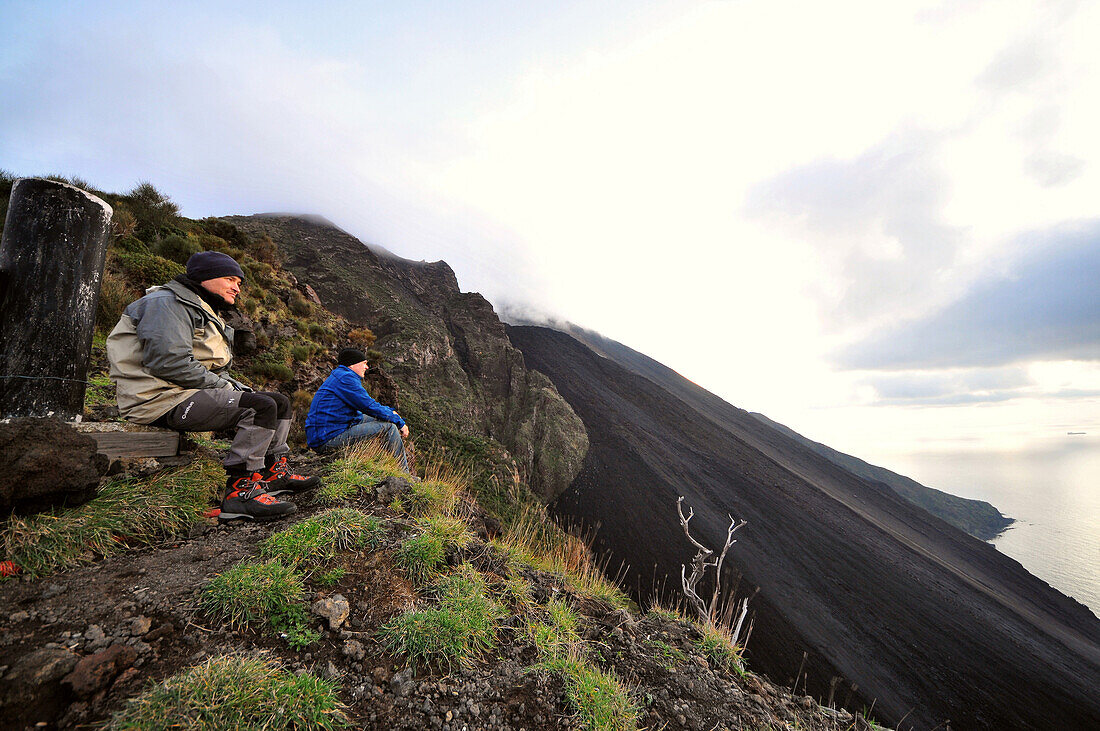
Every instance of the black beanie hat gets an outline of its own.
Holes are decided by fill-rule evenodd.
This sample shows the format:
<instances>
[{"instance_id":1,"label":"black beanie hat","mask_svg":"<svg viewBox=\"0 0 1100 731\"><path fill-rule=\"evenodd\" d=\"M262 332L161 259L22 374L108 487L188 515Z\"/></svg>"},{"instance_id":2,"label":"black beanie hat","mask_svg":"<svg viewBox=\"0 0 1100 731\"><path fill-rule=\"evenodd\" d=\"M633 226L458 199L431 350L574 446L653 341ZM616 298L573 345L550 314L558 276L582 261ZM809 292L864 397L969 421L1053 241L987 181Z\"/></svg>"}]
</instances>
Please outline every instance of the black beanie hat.
<instances>
[{"instance_id":1,"label":"black beanie hat","mask_svg":"<svg viewBox=\"0 0 1100 731\"><path fill-rule=\"evenodd\" d=\"M342 348L338 355L338 365L347 366L354 365L367 360L367 356L360 350L352 347Z\"/></svg>"},{"instance_id":2,"label":"black beanie hat","mask_svg":"<svg viewBox=\"0 0 1100 731\"><path fill-rule=\"evenodd\" d=\"M244 274L239 264L231 257L221 252L215 251L204 251L193 254L188 260L186 266L186 275L195 282L200 282L221 277L236 276L244 280Z\"/></svg>"}]
</instances>

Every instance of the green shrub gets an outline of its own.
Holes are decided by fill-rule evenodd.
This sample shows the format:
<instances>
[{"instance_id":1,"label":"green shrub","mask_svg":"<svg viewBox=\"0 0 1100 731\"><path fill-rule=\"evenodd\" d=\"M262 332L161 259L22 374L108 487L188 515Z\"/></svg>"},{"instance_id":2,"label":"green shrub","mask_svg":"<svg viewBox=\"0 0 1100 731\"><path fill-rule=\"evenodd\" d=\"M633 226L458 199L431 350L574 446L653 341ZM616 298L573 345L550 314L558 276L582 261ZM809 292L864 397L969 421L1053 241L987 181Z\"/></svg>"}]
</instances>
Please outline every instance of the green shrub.
<instances>
[{"instance_id":1,"label":"green shrub","mask_svg":"<svg viewBox=\"0 0 1100 731\"><path fill-rule=\"evenodd\" d=\"M308 329L308 333L311 339L322 344L329 344L335 340L335 333L329 327L316 323L310 323Z\"/></svg>"},{"instance_id":2,"label":"green shrub","mask_svg":"<svg viewBox=\"0 0 1100 731\"><path fill-rule=\"evenodd\" d=\"M150 182L142 181L122 198L137 220L136 231L138 238L150 242L176 225L179 209L167 196L159 192Z\"/></svg>"},{"instance_id":3,"label":"green shrub","mask_svg":"<svg viewBox=\"0 0 1100 731\"><path fill-rule=\"evenodd\" d=\"M271 287L275 282L275 272L273 267L268 264L259 261L251 260L246 260L242 265L246 273L247 283L251 286Z\"/></svg>"},{"instance_id":4,"label":"green shrub","mask_svg":"<svg viewBox=\"0 0 1100 731\"><path fill-rule=\"evenodd\" d=\"M123 236L114 242L113 246L120 252L149 254L152 253L147 245L140 240L131 236Z\"/></svg>"},{"instance_id":5,"label":"green shrub","mask_svg":"<svg viewBox=\"0 0 1100 731\"><path fill-rule=\"evenodd\" d=\"M421 584L426 582L436 575L451 550L465 547L473 539L468 526L459 519L445 516L435 516L420 522L421 532L405 540L396 555L396 563L403 568L415 583Z\"/></svg>"},{"instance_id":6,"label":"green shrub","mask_svg":"<svg viewBox=\"0 0 1100 731\"><path fill-rule=\"evenodd\" d=\"M562 600L552 599L546 607L547 621L529 620L525 628L525 636L535 647L540 659L545 662L568 657L579 652L583 644L578 631L579 620L575 612Z\"/></svg>"},{"instance_id":7,"label":"green shrub","mask_svg":"<svg viewBox=\"0 0 1100 731\"><path fill-rule=\"evenodd\" d=\"M304 344L300 345L296 345L291 347L291 357L298 362L306 362L313 356L317 349L316 345L310 344Z\"/></svg>"},{"instance_id":8,"label":"green shrub","mask_svg":"<svg viewBox=\"0 0 1100 731\"><path fill-rule=\"evenodd\" d=\"M411 493L408 500L410 514L415 516L438 515L452 515L460 500L460 495L457 487L451 483L438 480L425 480L411 485Z\"/></svg>"},{"instance_id":9,"label":"green shrub","mask_svg":"<svg viewBox=\"0 0 1100 731\"><path fill-rule=\"evenodd\" d=\"M205 731L232 729L244 731L264 731L275 728L328 730L349 726L334 683L306 673L300 675L284 670L273 661L235 656L225 656L208 660L148 688L114 715L109 725L110 729L161 730L184 728Z\"/></svg>"},{"instance_id":10,"label":"green shrub","mask_svg":"<svg viewBox=\"0 0 1100 731\"><path fill-rule=\"evenodd\" d=\"M249 373L256 378L280 381L289 381L293 379L294 375L293 371L289 368L278 354L270 352L266 352L254 358L248 368ZM257 341L259 345L260 334L257 334Z\"/></svg>"},{"instance_id":11,"label":"green shrub","mask_svg":"<svg viewBox=\"0 0 1100 731\"><path fill-rule=\"evenodd\" d=\"M307 317L313 314L313 304L295 292L291 297L288 306L292 313L301 317Z\"/></svg>"},{"instance_id":12,"label":"green shrub","mask_svg":"<svg viewBox=\"0 0 1100 731\"><path fill-rule=\"evenodd\" d=\"M151 286L162 285L185 272L184 266L154 254L143 254L139 252L125 252L118 255L117 261L129 280L143 289Z\"/></svg>"},{"instance_id":13,"label":"green shrub","mask_svg":"<svg viewBox=\"0 0 1100 731\"><path fill-rule=\"evenodd\" d=\"M139 296L128 288L124 282L108 272L104 272L101 280L99 296L96 305L96 316L95 325L96 329L102 332L108 332L116 325L124 310L130 303L136 300Z\"/></svg>"},{"instance_id":14,"label":"green shrub","mask_svg":"<svg viewBox=\"0 0 1100 731\"><path fill-rule=\"evenodd\" d=\"M580 727L592 731L635 731L638 722L639 710L624 687L616 677L575 656L553 660L540 664L540 669L556 673L561 677L565 685L567 702L575 711Z\"/></svg>"},{"instance_id":15,"label":"green shrub","mask_svg":"<svg viewBox=\"0 0 1100 731\"><path fill-rule=\"evenodd\" d=\"M198 240L188 236L170 235L155 242L152 247L154 253L162 257L183 265L187 262L190 256L203 250Z\"/></svg>"}]
</instances>

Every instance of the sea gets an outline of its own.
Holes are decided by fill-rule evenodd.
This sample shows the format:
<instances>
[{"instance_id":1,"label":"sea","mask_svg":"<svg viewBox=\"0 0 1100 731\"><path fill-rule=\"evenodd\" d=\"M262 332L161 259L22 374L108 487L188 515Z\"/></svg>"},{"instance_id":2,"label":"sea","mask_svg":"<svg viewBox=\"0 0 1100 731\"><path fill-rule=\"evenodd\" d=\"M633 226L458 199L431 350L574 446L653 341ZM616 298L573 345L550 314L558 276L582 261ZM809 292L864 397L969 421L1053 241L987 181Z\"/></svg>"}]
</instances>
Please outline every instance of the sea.
<instances>
[{"instance_id":1,"label":"sea","mask_svg":"<svg viewBox=\"0 0 1100 731\"><path fill-rule=\"evenodd\" d=\"M1082 603L1100 617L1100 437L1090 435L1067 439L1058 444L1011 451L933 451L877 455L867 460L910 477L923 484L958 496L985 500L1016 521L1003 535L990 541L998 550L1021 563L1028 571Z\"/></svg>"}]
</instances>

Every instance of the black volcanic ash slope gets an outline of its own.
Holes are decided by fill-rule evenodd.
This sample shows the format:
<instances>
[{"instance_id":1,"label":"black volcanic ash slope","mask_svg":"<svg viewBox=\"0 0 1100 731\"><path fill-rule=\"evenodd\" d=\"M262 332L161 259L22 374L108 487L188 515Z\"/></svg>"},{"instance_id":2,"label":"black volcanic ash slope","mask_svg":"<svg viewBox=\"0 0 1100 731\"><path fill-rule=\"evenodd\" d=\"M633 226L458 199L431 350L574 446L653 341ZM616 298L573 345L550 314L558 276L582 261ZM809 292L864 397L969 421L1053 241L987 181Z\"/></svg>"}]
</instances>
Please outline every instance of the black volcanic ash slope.
<instances>
[{"instance_id":1,"label":"black volcanic ash slope","mask_svg":"<svg viewBox=\"0 0 1100 731\"><path fill-rule=\"evenodd\" d=\"M851 473L892 490L902 497L982 540L988 540L1000 534L1015 521L1004 516L992 505L984 501L962 498L922 485L916 481L812 441L761 414L751 414L735 407L655 360L599 333L573 325L566 325L555 329L563 330L599 354L648 379L684 401L698 412L716 422L720 427L738 429L746 423L746 418L751 416L803 444Z\"/></svg>"},{"instance_id":2,"label":"black volcanic ash slope","mask_svg":"<svg viewBox=\"0 0 1100 731\"><path fill-rule=\"evenodd\" d=\"M1088 610L1029 574L1016 562L889 492L880 490L748 415L719 425L651 381L600 356L566 334L544 328L511 327L508 336L522 350L528 367L547 374L584 422L591 445L580 474L554 506L560 515L598 527L597 547L629 565L631 578L644 594L656 576L677 584L680 564L689 554L675 515L676 496L683 494L698 513L692 527L715 546L724 538L728 512L750 521L729 554L747 583L762 589L753 604L757 617L749 648L750 662L779 682L792 682L807 651L808 691L824 698L834 675L845 678L835 697L842 702L851 692L856 709L874 702L874 714L904 728L932 729L949 720L951 729L1100 728L1100 622Z\"/></svg>"}]
</instances>

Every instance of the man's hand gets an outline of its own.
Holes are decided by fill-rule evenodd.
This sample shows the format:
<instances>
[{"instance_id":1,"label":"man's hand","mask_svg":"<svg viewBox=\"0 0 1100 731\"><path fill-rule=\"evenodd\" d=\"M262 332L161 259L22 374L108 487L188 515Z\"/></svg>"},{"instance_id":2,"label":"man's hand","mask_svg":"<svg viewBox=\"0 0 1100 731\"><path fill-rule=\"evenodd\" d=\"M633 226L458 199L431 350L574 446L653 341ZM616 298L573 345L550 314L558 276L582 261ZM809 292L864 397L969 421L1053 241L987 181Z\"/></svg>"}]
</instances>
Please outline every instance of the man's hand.
<instances>
[{"instance_id":1,"label":"man's hand","mask_svg":"<svg viewBox=\"0 0 1100 731\"><path fill-rule=\"evenodd\" d=\"M400 433L403 439L407 439L409 435L409 429L407 424L400 428Z\"/></svg>"}]
</instances>

